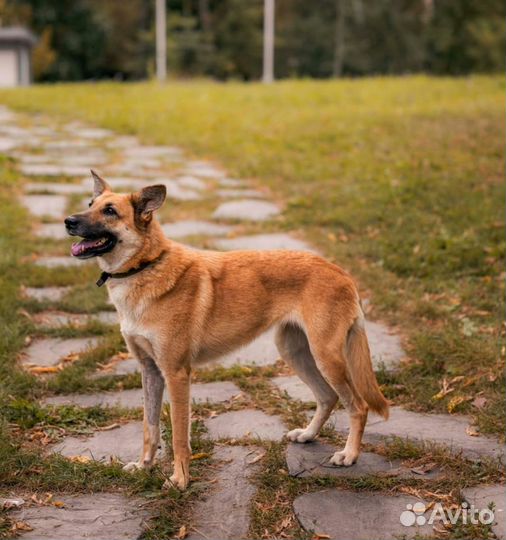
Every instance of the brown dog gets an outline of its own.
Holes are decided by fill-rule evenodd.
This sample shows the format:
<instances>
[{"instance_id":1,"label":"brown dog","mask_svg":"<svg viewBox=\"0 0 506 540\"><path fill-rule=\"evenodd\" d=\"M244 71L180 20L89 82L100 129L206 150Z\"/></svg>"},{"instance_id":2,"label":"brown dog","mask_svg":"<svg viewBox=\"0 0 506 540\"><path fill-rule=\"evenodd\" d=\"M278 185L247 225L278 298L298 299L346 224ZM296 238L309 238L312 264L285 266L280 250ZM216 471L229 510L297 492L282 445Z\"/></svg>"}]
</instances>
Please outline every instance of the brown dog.
<instances>
[{"instance_id":1,"label":"brown dog","mask_svg":"<svg viewBox=\"0 0 506 540\"><path fill-rule=\"evenodd\" d=\"M72 254L80 258L97 257L103 272L98 284L107 283L109 294L118 312L123 336L131 353L141 362L144 396L144 445L140 461L125 467L149 467L153 462L160 440L159 424L164 382L168 386L173 437L174 469L171 481L183 490L189 482L190 440L190 374L192 366L220 356L251 341L273 325L277 326L276 343L281 356L313 391L317 405L316 413L307 428L291 430L286 436L292 441L303 442L314 440L331 413L339 396L350 415L350 432L344 449L335 453L331 460L334 465L351 466L357 459L369 408L387 418L388 404L379 389L372 367L359 296L351 277L340 268L313 254L287 251L256 252L242 251L224 253L191 249L167 239L153 214L164 202L166 191L164 186L149 186L134 194L114 194L103 179L92 171L95 184L89 210L68 217L65 222L69 234L84 237L82 241L72 246Z\"/></svg>"}]
</instances>

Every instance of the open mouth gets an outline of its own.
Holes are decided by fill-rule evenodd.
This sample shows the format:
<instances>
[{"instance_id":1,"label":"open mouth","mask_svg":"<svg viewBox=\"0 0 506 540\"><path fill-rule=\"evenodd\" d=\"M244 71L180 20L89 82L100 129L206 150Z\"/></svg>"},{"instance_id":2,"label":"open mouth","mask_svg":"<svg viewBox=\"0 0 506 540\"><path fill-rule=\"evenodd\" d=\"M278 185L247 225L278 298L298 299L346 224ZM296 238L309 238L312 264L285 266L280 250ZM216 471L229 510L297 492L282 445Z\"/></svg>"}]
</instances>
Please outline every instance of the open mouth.
<instances>
[{"instance_id":1,"label":"open mouth","mask_svg":"<svg viewBox=\"0 0 506 540\"><path fill-rule=\"evenodd\" d=\"M108 234L103 236L90 238L85 238L79 242L72 244L71 249L71 254L77 258L84 259L105 254L113 249L117 241L113 235Z\"/></svg>"}]
</instances>

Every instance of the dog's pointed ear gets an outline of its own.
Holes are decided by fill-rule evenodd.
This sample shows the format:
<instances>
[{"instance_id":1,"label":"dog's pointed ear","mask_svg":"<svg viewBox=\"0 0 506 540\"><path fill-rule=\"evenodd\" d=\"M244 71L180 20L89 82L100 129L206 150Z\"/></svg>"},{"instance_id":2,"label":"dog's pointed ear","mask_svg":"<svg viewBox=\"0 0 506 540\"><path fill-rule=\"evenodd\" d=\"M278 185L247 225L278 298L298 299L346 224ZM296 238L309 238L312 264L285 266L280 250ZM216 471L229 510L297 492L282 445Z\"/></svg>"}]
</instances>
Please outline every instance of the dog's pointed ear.
<instances>
[{"instance_id":1,"label":"dog's pointed ear","mask_svg":"<svg viewBox=\"0 0 506 540\"><path fill-rule=\"evenodd\" d=\"M94 199L106 191L111 191L110 187L104 179L95 171L92 169L90 171L94 181L94 186L93 195Z\"/></svg>"},{"instance_id":2,"label":"dog's pointed ear","mask_svg":"<svg viewBox=\"0 0 506 540\"><path fill-rule=\"evenodd\" d=\"M152 213L156 210L161 207L166 197L166 185L154 185L152 186L148 186L144 188L139 192L132 194L132 202L134 207L136 218L141 220L143 222L149 222L152 217Z\"/></svg>"}]
</instances>

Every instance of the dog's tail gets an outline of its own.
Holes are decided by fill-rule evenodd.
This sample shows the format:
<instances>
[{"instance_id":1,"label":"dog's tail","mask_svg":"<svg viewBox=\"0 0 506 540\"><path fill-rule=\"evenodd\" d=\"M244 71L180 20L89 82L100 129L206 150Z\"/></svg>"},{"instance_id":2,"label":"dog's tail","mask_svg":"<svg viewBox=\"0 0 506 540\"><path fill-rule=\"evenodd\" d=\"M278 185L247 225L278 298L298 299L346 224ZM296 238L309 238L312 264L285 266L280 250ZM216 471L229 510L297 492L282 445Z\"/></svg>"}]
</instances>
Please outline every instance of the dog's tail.
<instances>
[{"instance_id":1,"label":"dog's tail","mask_svg":"<svg viewBox=\"0 0 506 540\"><path fill-rule=\"evenodd\" d=\"M369 406L372 411L382 416L386 420L389 415L389 406L379 387L373 370L367 337L365 332L363 315L360 313L353 323L348 332L346 347L347 366L350 372L353 383L359 393Z\"/></svg>"}]
</instances>

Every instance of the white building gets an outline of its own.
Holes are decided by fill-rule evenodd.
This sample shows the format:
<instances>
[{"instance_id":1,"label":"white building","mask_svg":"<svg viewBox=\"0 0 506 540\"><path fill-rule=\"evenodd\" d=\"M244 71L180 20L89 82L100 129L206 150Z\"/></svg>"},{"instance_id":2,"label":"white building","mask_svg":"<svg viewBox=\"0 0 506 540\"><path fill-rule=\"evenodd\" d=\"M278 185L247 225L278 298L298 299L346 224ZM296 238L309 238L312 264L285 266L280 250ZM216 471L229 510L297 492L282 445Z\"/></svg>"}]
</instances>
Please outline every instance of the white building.
<instances>
[{"instance_id":1,"label":"white building","mask_svg":"<svg viewBox=\"0 0 506 540\"><path fill-rule=\"evenodd\" d=\"M26 29L21 27L0 27L0 87L8 87L25 86L30 84L32 78L31 61L31 49L36 41L32 33Z\"/></svg>"}]
</instances>

